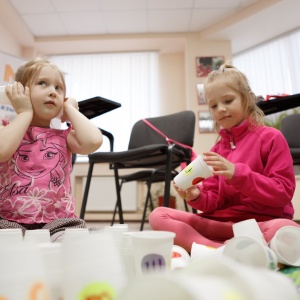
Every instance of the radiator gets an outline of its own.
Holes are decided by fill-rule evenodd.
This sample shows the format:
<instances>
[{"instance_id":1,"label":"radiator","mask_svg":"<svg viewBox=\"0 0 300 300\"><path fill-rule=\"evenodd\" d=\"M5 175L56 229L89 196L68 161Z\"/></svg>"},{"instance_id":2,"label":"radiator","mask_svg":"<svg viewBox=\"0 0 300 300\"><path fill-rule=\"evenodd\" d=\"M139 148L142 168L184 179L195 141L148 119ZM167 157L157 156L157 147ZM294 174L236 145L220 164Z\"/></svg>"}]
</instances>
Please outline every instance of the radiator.
<instances>
[{"instance_id":1,"label":"radiator","mask_svg":"<svg viewBox=\"0 0 300 300\"><path fill-rule=\"evenodd\" d=\"M107 211L114 211L116 200L115 179L111 176L93 176L90 187L86 211L92 212ZM124 211L137 211L137 182L129 182L124 184L123 184L121 192L122 203L122 207ZM85 186L86 180L86 176L83 180L83 186Z\"/></svg>"}]
</instances>

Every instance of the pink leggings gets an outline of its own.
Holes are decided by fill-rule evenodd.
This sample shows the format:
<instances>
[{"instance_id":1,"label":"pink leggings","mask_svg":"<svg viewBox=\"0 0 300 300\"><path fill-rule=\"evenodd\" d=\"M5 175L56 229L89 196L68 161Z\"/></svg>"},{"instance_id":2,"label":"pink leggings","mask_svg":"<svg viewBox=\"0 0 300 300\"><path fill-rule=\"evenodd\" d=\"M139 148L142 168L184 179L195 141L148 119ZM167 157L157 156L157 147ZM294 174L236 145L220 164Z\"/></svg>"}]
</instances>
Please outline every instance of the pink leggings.
<instances>
[{"instance_id":1,"label":"pink leggings","mask_svg":"<svg viewBox=\"0 0 300 300\"><path fill-rule=\"evenodd\" d=\"M223 245L225 241L233 237L232 222L222 222L204 218L196 214L164 207L158 207L150 214L149 221L151 228L154 230L170 231L176 233L174 244L181 246L190 253L192 244L195 241L196 243L213 247L219 247ZM288 219L275 219L258 223L266 241L269 242L275 234L277 230L284 226L295 226L300 228L300 225L293 221Z\"/></svg>"}]
</instances>

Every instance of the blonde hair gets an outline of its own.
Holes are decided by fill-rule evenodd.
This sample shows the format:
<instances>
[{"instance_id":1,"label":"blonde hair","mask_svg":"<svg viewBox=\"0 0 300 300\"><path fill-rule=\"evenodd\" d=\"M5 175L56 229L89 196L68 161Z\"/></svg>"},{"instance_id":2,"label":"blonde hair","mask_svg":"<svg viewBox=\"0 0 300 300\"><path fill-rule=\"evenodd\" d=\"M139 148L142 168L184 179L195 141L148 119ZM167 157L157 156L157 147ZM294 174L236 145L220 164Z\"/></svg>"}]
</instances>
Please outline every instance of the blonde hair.
<instances>
[{"instance_id":1,"label":"blonde hair","mask_svg":"<svg viewBox=\"0 0 300 300\"><path fill-rule=\"evenodd\" d=\"M63 84L64 94L65 96L66 92L66 86L63 74L56 65L49 61L46 57L38 56L34 58L33 58L25 63L19 67L15 75L15 80L18 82L22 83L23 86L30 86L36 79L39 75L41 70L44 66L49 66L55 70L56 71L57 71Z\"/></svg>"},{"instance_id":2,"label":"blonde hair","mask_svg":"<svg viewBox=\"0 0 300 300\"><path fill-rule=\"evenodd\" d=\"M242 105L244 112L245 118L248 118L250 125L254 126L263 125L264 123L264 114L262 110L256 105L256 97L250 88L248 80L246 76L240 71L229 63L225 63L217 70L212 71L208 76L204 84L204 96L206 99L206 92L211 84L218 80L224 81L227 86L236 92L240 94L242 101ZM215 125L218 132L220 128L218 124Z\"/></svg>"}]
</instances>

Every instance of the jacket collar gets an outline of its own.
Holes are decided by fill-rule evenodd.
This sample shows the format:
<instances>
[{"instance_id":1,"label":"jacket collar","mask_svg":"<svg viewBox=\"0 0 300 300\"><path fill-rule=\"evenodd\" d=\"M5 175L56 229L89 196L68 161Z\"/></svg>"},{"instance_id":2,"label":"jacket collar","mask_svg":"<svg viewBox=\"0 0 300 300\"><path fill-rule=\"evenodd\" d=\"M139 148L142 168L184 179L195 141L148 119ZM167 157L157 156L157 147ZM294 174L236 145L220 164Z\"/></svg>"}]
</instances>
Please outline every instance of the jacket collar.
<instances>
[{"instance_id":1,"label":"jacket collar","mask_svg":"<svg viewBox=\"0 0 300 300\"><path fill-rule=\"evenodd\" d=\"M229 129L221 129L219 133L221 137L226 138L228 138L228 136L237 137L242 135L247 131L249 130L249 126L251 126L249 123L248 119L246 119L243 121L237 126L233 127Z\"/></svg>"}]
</instances>

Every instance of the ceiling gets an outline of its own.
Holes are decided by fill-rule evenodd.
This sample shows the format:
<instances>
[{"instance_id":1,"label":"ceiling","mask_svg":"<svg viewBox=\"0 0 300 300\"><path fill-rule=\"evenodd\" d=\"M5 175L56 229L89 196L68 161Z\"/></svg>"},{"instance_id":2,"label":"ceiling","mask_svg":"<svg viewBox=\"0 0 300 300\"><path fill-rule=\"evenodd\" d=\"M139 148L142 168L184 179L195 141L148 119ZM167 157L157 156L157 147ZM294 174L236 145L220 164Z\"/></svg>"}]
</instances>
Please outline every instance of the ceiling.
<instances>
[{"instance_id":1,"label":"ceiling","mask_svg":"<svg viewBox=\"0 0 300 300\"><path fill-rule=\"evenodd\" d=\"M147 34L150 38L154 34L177 34L191 32L198 33L200 38L213 39L230 39L232 43L232 52L236 53L300 27L300 20L299 16L300 0L1 0L1 10L0 14L1 20L18 38L22 45L26 47L31 46L35 43L41 45L48 42L67 40L71 43L79 39L95 36L103 38L108 36L112 41L114 36L143 35Z\"/></svg>"}]
</instances>

